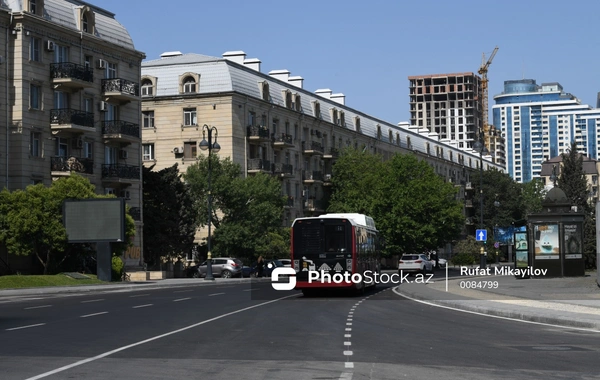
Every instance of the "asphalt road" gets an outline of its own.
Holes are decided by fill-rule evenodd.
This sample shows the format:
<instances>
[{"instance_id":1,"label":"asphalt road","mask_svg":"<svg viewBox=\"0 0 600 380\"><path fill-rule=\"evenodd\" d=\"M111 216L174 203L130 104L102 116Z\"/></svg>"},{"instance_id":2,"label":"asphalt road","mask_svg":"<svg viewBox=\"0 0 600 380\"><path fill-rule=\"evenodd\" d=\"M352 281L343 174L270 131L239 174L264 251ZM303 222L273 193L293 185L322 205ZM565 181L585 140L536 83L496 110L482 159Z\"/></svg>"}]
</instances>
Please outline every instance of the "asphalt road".
<instances>
[{"instance_id":1,"label":"asphalt road","mask_svg":"<svg viewBox=\"0 0 600 380\"><path fill-rule=\"evenodd\" d=\"M0 379L225 379L518 379L598 379L600 372L598 334L588 332L487 317L425 305L401 298L389 288L381 287L360 298L334 294L316 298L306 298L297 292L276 292L265 282L243 284L199 286L77 295L24 300L0 304Z\"/></svg>"}]
</instances>

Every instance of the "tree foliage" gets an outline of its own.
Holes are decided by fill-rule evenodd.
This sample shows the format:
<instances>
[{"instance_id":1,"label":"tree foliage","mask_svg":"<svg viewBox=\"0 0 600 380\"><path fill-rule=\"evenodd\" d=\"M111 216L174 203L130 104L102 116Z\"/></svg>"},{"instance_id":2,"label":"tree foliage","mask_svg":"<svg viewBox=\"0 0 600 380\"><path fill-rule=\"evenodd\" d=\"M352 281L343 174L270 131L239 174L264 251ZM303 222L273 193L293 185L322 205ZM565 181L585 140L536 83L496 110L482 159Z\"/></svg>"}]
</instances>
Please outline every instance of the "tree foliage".
<instances>
[{"instance_id":1,"label":"tree foliage","mask_svg":"<svg viewBox=\"0 0 600 380\"><path fill-rule=\"evenodd\" d=\"M529 182L522 184L522 195L523 213L525 216L529 214L541 212L542 208L542 202L545 197L547 192L541 179L539 178L534 178Z\"/></svg>"},{"instance_id":2,"label":"tree foliage","mask_svg":"<svg viewBox=\"0 0 600 380\"><path fill-rule=\"evenodd\" d=\"M258 255L257 248L263 246L270 233L277 232L281 227L281 219L284 203L284 198L281 194L281 183L275 178L269 175L259 173L245 178L241 176L241 167L229 158L220 159L217 155L212 155L210 160L211 170L211 183L212 203L210 221L215 228L212 240L211 254L223 256L234 256L251 260ZM199 217L198 224L202 226L207 226L208 218L208 157L200 156L197 162L189 167L184 177L190 188L194 201L194 209Z\"/></svg>"},{"instance_id":3,"label":"tree foliage","mask_svg":"<svg viewBox=\"0 0 600 380\"><path fill-rule=\"evenodd\" d=\"M149 268L160 264L162 258L181 258L192 250L198 217L194 208L194 203L188 184L182 181L177 164L159 171L153 171L154 166L147 168L143 167L143 180L144 248L144 260Z\"/></svg>"}]
</instances>

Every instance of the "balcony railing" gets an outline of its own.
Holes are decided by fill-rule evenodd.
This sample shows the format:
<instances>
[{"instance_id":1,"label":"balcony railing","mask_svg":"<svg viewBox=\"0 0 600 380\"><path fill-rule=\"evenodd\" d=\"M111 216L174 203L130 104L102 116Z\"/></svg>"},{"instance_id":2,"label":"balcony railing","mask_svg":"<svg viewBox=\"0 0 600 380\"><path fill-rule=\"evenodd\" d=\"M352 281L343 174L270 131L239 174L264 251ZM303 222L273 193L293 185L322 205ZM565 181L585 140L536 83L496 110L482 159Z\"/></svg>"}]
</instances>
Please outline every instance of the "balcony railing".
<instances>
[{"instance_id":1,"label":"balcony railing","mask_svg":"<svg viewBox=\"0 0 600 380\"><path fill-rule=\"evenodd\" d=\"M102 79L102 93L117 93L126 94L135 97L139 97L139 84L135 82L124 79L118 78L114 78L110 79Z\"/></svg>"},{"instance_id":2,"label":"balcony railing","mask_svg":"<svg viewBox=\"0 0 600 380\"><path fill-rule=\"evenodd\" d=\"M269 130L267 127L263 126L248 126L247 129L247 134L250 139L269 139L270 135Z\"/></svg>"},{"instance_id":3,"label":"balcony railing","mask_svg":"<svg viewBox=\"0 0 600 380\"><path fill-rule=\"evenodd\" d=\"M50 124L59 125L64 125L73 124L93 128L94 126L94 114L89 112L66 108L61 109L50 109Z\"/></svg>"},{"instance_id":4,"label":"balcony railing","mask_svg":"<svg viewBox=\"0 0 600 380\"><path fill-rule=\"evenodd\" d=\"M289 145L294 145L293 140L293 136L285 133L280 133L282 134L272 134L272 140L274 144Z\"/></svg>"},{"instance_id":5,"label":"balcony railing","mask_svg":"<svg viewBox=\"0 0 600 380\"><path fill-rule=\"evenodd\" d=\"M77 64L68 62L64 62L62 63L54 63L50 65L50 69L51 79L75 79L83 81L93 83L93 70L92 68Z\"/></svg>"},{"instance_id":6,"label":"balcony railing","mask_svg":"<svg viewBox=\"0 0 600 380\"><path fill-rule=\"evenodd\" d=\"M251 171L262 171L271 172L272 170L270 161L261 159L259 158L255 158L253 159L249 159L248 162L248 170Z\"/></svg>"},{"instance_id":7,"label":"balcony railing","mask_svg":"<svg viewBox=\"0 0 600 380\"><path fill-rule=\"evenodd\" d=\"M323 210L323 201L314 199L307 199L304 203L304 209L311 211L319 210Z\"/></svg>"},{"instance_id":8,"label":"balcony railing","mask_svg":"<svg viewBox=\"0 0 600 380\"><path fill-rule=\"evenodd\" d=\"M102 128L102 134L107 135L111 135L122 134L135 137L140 139L140 129L138 124L128 122L119 120L115 120L111 121L105 121L101 122Z\"/></svg>"},{"instance_id":9,"label":"balcony railing","mask_svg":"<svg viewBox=\"0 0 600 380\"><path fill-rule=\"evenodd\" d=\"M324 150L322 144L316 141L312 141L308 142L304 141L302 143L302 149L304 153L308 153L310 152L323 154Z\"/></svg>"},{"instance_id":10,"label":"balcony railing","mask_svg":"<svg viewBox=\"0 0 600 380\"><path fill-rule=\"evenodd\" d=\"M51 157L51 172L74 172L86 174L93 174L93 160L88 158L64 157Z\"/></svg>"},{"instance_id":11,"label":"balcony railing","mask_svg":"<svg viewBox=\"0 0 600 380\"><path fill-rule=\"evenodd\" d=\"M132 207L129 209L129 213L135 221L141 221L141 209L138 207Z\"/></svg>"},{"instance_id":12,"label":"balcony railing","mask_svg":"<svg viewBox=\"0 0 600 380\"><path fill-rule=\"evenodd\" d=\"M304 170L302 174L303 177L303 181L323 181L323 175L321 171L312 171Z\"/></svg>"},{"instance_id":13,"label":"balcony railing","mask_svg":"<svg viewBox=\"0 0 600 380\"><path fill-rule=\"evenodd\" d=\"M288 196L286 200L285 207L289 207L288 208L294 207L295 200L294 202L294 197L290 196Z\"/></svg>"},{"instance_id":14,"label":"balcony railing","mask_svg":"<svg viewBox=\"0 0 600 380\"><path fill-rule=\"evenodd\" d=\"M273 173L276 174L284 176L293 176L293 166L290 164L279 163L275 163L273 166Z\"/></svg>"},{"instance_id":15,"label":"balcony railing","mask_svg":"<svg viewBox=\"0 0 600 380\"><path fill-rule=\"evenodd\" d=\"M140 179L140 167L131 165L121 164L102 164L102 179L117 179L121 178L126 179Z\"/></svg>"}]
</instances>

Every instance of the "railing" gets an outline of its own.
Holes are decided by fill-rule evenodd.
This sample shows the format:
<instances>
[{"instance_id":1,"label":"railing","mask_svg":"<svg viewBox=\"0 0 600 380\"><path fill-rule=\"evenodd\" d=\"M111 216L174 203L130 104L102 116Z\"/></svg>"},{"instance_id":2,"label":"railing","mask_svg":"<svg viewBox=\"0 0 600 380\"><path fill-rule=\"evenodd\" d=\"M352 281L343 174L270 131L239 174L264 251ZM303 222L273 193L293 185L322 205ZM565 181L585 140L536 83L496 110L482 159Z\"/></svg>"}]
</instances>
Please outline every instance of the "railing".
<instances>
[{"instance_id":1,"label":"railing","mask_svg":"<svg viewBox=\"0 0 600 380\"><path fill-rule=\"evenodd\" d=\"M139 96L139 84L132 81L127 80L119 78L114 78L110 79L102 79L102 93L111 92L117 92L127 94L134 96Z\"/></svg>"},{"instance_id":2,"label":"railing","mask_svg":"<svg viewBox=\"0 0 600 380\"><path fill-rule=\"evenodd\" d=\"M294 207L294 197L290 196L288 196L286 200L285 207Z\"/></svg>"},{"instance_id":3,"label":"railing","mask_svg":"<svg viewBox=\"0 0 600 380\"><path fill-rule=\"evenodd\" d=\"M323 181L323 175L321 171L310 171L304 170L302 174L304 180Z\"/></svg>"},{"instance_id":4,"label":"railing","mask_svg":"<svg viewBox=\"0 0 600 380\"><path fill-rule=\"evenodd\" d=\"M473 207L473 203L472 200L465 200L465 207Z\"/></svg>"},{"instance_id":5,"label":"railing","mask_svg":"<svg viewBox=\"0 0 600 380\"><path fill-rule=\"evenodd\" d=\"M304 208L306 209L323 210L323 201L314 199L307 199L304 204Z\"/></svg>"},{"instance_id":6,"label":"railing","mask_svg":"<svg viewBox=\"0 0 600 380\"><path fill-rule=\"evenodd\" d=\"M141 209L138 207L132 207L129 209L129 213L135 221L141 221Z\"/></svg>"},{"instance_id":7,"label":"railing","mask_svg":"<svg viewBox=\"0 0 600 380\"><path fill-rule=\"evenodd\" d=\"M102 178L113 178L136 179L140 179L140 166L135 166L123 164L102 164Z\"/></svg>"},{"instance_id":8,"label":"railing","mask_svg":"<svg viewBox=\"0 0 600 380\"><path fill-rule=\"evenodd\" d=\"M66 108L61 109L50 109L50 124L59 124L57 125L73 124L94 128L94 115L93 113L77 110Z\"/></svg>"},{"instance_id":9,"label":"railing","mask_svg":"<svg viewBox=\"0 0 600 380\"><path fill-rule=\"evenodd\" d=\"M68 78L76 79L88 82L93 82L93 69L85 66L73 63L67 62L61 63L54 63L50 65L50 69L51 79L55 79Z\"/></svg>"},{"instance_id":10,"label":"railing","mask_svg":"<svg viewBox=\"0 0 600 380\"><path fill-rule=\"evenodd\" d=\"M248 162L248 170L261 170L271 172L271 165L270 161L261 159L259 158L255 158L253 159L249 159Z\"/></svg>"},{"instance_id":11,"label":"railing","mask_svg":"<svg viewBox=\"0 0 600 380\"><path fill-rule=\"evenodd\" d=\"M269 130L267 127L261 126L248 126L247 129L247 133L248 137L252 137L269 138Z\"/></svg>"},{"instance_id":12,"label":"railing","mask_svg":"<svg viewBox=\"0 0 600 380\"><path fill-rule=\"evenodd\" d=\"M322 144L318 142L314 141L312 141L308 143L304 140L302 143L302 150L305 151L316 151L322 153L323 153L324 150Z\"/></svg>"},{"instance_id":13,"label":"railing","mask_svg":"<svg viewBox=\"0 0 600 380\"><path fill-rule=\"evenodd\" d=\"M273 166L273 173L276 174L282 174L293 175L293 166L290 164L279 163L275 163Z\"/></svg>"},{"instance_id":14,"label":"railing","mask_svg":"<svg viewBox=\"0 0 600 380\"><path fill-rule=\"evenodd\" d=\"M51 157L51 171L58 172L74 172L88 174L93 174L93 160L88 158L64 157Z\"/></svg>"},{"instance_id":15,"label":"railing","mask_svg":"<svg viewBox=\"0 0 600 380\"><path fill-rule=\"evenodd\" d=\"M293 145L293 136L285 133L281 133L279 136L275 134L272 135L272 141L275 142L282 142L286 144Z\"/></svg>"},{"instance_id":16,"label":"railing","mask_svg":"<svg viewBox=\"0 0 600 380\"><path fill-rule=\"evenodd\" d=\"M111 121L101 121L102 129L102 134L123 134L139 138L140 136L140 129L138 124L128 122L119 120L115 120Z\"/></svg>"}]
</instances>

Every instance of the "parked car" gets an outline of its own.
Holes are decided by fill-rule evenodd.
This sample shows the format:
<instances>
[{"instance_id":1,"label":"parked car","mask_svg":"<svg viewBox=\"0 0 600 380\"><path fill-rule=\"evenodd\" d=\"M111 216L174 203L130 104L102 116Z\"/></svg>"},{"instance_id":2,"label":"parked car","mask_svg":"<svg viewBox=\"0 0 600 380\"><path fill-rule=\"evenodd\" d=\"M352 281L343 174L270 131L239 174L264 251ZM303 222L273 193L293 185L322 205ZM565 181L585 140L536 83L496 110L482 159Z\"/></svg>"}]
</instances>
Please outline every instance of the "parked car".
<instances>
[{"instance_id":1,"label":"parked car","mask_svg":"<svg viewBox=\"0 0 600 380\"><path fill-rule=\"evenodd\" d=\"M265 262L265 263L263 271L263 275L266 277L269 277L274 269L278 267L284 267L284 264L279 260L269 260Z\"/></svg>"},{"instance_id":2,"label":"parked car","mask_svg":"<svg viewBox=\"0 0 600 380\"><path fill-rule=\"evenodd\" d=\"M188 278L199 278L198 265L192 265L185 268L185 276Z\"/></svg>"},{"instance_id":3,"label":"parked car","mask_svg":"<svg viewBox=\"0 0 600 380\"><path fill-rule=\"evenodd\" d=\"M433 267L432 263L426 255L422 254L403 254L399 261L398 270L399 273L419 273L424 274L433 271Z\"/></svg>"},{"instance_id":4,"label":"parked car","mask_svg":"<svg viewBox=\"0 0 600 380\"><path fill-rule=\"evenodd\" d=\"M242 270L243 264L241 260L234 258L212 258L212 275L224 278L239 277L242 275ZM198 277L205 277L207 273L207 265L206 261L198 266Z\"/></svg>"},{"instance_id":5,"label":"parked car","mask_svg":"<svg viewBox=\"0 0 600 380\"><path fill-rule=\"evenodd\" d=\"M279 261L284 265L282 266L288 267L292 267L292 263L291 259L278 259L278 261Z\"/></svg>"}]
</instances>

